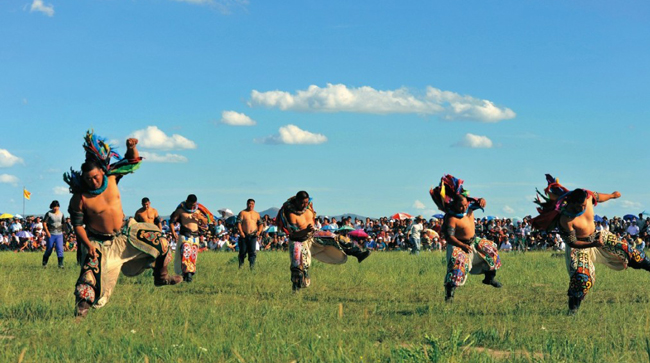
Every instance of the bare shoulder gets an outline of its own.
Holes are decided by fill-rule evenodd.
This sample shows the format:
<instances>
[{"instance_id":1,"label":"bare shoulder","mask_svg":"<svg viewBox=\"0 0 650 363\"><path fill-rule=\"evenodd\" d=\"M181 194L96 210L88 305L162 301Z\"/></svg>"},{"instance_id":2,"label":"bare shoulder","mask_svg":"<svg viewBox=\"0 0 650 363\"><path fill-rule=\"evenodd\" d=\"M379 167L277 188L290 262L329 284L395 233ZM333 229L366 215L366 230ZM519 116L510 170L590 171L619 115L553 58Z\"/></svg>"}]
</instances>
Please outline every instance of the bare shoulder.
<instances>
[{"instance_id":1,"label":"bare shoulder","mask_svg":"<svg viewBox=\"0 0 650 363\"><path fill-rule=\"evenodd\" d=\"M83 206L82 199L82 195L79 193L75 193L71 198L70 202L69 207L70 210L81 211Z\"/></svg>"}]
</instances>

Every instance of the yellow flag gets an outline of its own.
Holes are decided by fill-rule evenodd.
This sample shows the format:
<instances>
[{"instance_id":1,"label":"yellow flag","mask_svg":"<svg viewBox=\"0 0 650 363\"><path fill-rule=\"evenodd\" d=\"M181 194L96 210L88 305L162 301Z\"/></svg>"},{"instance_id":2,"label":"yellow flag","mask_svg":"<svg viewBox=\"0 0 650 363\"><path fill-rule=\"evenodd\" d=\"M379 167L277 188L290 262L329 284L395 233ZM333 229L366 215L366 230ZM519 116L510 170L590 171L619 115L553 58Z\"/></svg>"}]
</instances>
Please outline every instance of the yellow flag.
<instances>
[{"instance_id":1,"label":"yellow flag","mask_svg":"<svg viewBox=\"0 0 650 363\"><path fill-rule=\"evenodd\" d=\"M25 189L23 191L24 197L25 199L30 200L31 196L31 193L29 192Z\"/></svg>"}]
</instances>

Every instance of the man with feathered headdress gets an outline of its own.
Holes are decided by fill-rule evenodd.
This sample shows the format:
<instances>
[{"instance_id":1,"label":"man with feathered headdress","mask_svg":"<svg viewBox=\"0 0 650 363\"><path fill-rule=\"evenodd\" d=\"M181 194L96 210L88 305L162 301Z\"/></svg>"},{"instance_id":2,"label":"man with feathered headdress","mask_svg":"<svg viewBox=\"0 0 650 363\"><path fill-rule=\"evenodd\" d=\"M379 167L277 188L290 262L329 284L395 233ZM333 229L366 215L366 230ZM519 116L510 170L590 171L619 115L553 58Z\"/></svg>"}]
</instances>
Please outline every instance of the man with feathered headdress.
<instances>
[{"instance_id":1,"label":"man with feathered headdress","mask_svg":"<svg viewBox=\"0 0 650 363\"><path fill-rule=\"evenodd\" d=\"M540 214L532 220L533 227L539 230L545 230L549 231L558 229L566 245L566 264L570 279L568 294L569 313L576 313L585 297L595 282L595 269L594 262L600 262L615 270L622 270L628 267L650 271L650 261L642 250L638 250L631 246L624 240L619 239L616 234L606 230L597 231L594 220L594 207L598 204L621 196L620 192L616 191L610 194L595 192L579 188L571 191L560 184L558 180L546 173L547 185L543 194L538 191L538 197L534 202L539 206L537 210Z\"/></svg>"},{"instance_id":2,"label":"man with feathered headdress","mask_svg":"<svg viewBox=\"0 0 650 363\"><path fill-rule=\"evenodd\" d=\"M501 264L496 244L488 240L475 236L475 223L473 211L477 209L483 209L487 203L481 198L477 199L469 197L469 192L463 188L463 181L450 175L444 175L436 188L430 190L431 197L439 209L445 213L441 231L447 242L447 273L445 279L445 301L452 301L456 287L464 285L468 274L486 274L483 283L498 288L503 286L495 280L496 270L500 268Z\"/></svg>"},{"instance_id":3,"label":"man with feathered headdress","mask_svg":"<svg viewBox=\"0 0 650 363\"><path fill-rule=\"evenodd\" d=\"M124 159L103 139L88 130L84 139L85 159L80 172L72 170L64 175L64 181L68 184L73 195L68 209L73 227L79 242L81 271L75 287L76 305L76 315L82 317L86 315L90 307L100 308L107 303L121 271L128 276L138 275L153 265L155 286L172 285L181 281L180 276L170 277L167 272L167 265L171 259L168 243L157 226L149 223L137 223L132 219L124 226L124 214L117 184L123 176L138 169L141 161L136 147L137 139L127 139L127 150ZM112 158L119 159L116 163L111 163Z\"/></svg>"}]
</instances>

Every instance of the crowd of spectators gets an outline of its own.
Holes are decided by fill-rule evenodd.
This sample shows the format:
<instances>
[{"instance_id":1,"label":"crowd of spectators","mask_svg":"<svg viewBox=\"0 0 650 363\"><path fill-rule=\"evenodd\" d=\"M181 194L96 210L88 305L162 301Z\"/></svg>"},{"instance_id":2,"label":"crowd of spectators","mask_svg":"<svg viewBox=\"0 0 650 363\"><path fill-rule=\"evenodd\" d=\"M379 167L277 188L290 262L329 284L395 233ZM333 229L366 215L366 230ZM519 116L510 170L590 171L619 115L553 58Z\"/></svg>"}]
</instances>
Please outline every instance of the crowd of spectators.
<instances>
[{"instance_id":1,"label":"crowd of spectators","mask_svg":"<svg viewBox=\"0 0 650 363\"><path fill-rule=\"evenodd\" d=\"M375 251L389 251L410 250L414 247L412 241L413 234L419 234L422 251L443 250L446 246L446 242L440 232L442 220L434 218L414 218L394 219L383 217L378 219L343 217L338 219L322 216L317 218L315 228L336 233L339 228L346 225L355 229L363 229L369 236L363 243L365 248ZM494 241L501 251L563 250L565 246L560 234L556 232L537 231L531 230L530 215L522 219L498 218L487 217L476 219L476 235ZM0 220L0 251L10 250L18 252L35 251L44 251L46 243L41 216ZM597 230L606 229L625 239L636 248L644 249L650 242L650 219L640 215L634 218L603 217L595 223ZM225 251L237 251L240 236L234 225L234 217L226 219L220 219L201 230L200 238L200 250ZM275 228L272 218L266 214L263 218L263 231L258 240L258 250L288 250L288 239L285 234ZM64 249L68 251L76 251L76 240L69 217L64 224ZM162 222L162 229L174 250L176 245L171 233L170 226L166 220ZM180 225L172 226L178 231Z\"/></svg>"}]
</instances>

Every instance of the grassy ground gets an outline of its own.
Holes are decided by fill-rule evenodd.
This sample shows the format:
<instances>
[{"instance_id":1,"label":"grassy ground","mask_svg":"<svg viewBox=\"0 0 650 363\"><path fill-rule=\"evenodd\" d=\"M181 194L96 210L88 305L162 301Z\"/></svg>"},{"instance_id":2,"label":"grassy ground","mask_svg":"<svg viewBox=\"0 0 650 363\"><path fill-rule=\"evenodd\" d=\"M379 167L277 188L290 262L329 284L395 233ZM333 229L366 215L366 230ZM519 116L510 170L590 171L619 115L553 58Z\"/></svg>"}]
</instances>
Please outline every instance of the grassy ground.
<instances>
[{"instance_id":1,"label":"grassy ground","mask_svg":"<svg viewBox=\"0 0 650 363\"><path fill-rule=\"evenodd\" d=\"M297 294L292 293L289 278L289 256L285 253L268 252L258 255L258 268L253 272L237 269L236 254L206 252L199 255L199 270L193 283L170 287L155 288L150 271L135 278L121 277L109 304L101 309L91 311L85 320L77 323L73 317L73 287L78 273L73 254L66 254L67 269L59 270L53 257L47 270L40 267L41 254L0 252L0 362L7 362L222 362L408 362L435 361L446 362L536 361L559 362L649 362L650 352L649 273L631 270L617 272L598 265L596 283L578 315L568 317L566 302L567 275L563 257L552 257L550 252L502 255L503 267L496 276L505 286L498 290L481 284L481 276L470 276L466 285L458 290L453 304L444 304L442 281L445 269L443 253L422 253L418 258L402 252L373 254L360 265L352 258L346 265L334 266L315 262L311 270L312 287Z\"/></svg>"}]
</instances>

